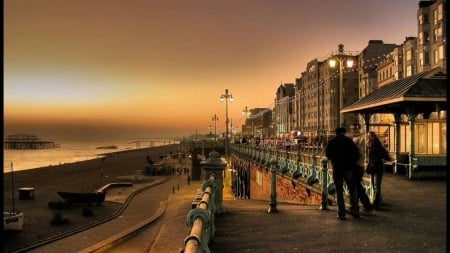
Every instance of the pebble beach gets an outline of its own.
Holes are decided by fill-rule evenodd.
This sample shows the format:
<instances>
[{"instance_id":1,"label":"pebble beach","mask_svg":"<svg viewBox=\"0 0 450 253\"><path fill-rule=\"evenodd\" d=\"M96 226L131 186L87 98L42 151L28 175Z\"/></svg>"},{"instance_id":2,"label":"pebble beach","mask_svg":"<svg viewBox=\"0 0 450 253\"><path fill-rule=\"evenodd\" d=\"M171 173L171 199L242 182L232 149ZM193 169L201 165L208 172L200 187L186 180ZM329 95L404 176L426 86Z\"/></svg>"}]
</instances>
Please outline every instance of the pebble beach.
<instances>
[{"instance_id":1,"label":"pebble beach","mask_svg":"<svg viewBox=\"0 0 450 253\"><path fill-rule=\"evenodd\" d=\"M118 203L104 201L101 205L94 204L88 207L94 212L92 216L87 217L80 215L86 204L79 204L63 212L64 216L70 221L70 225L58 226L50 225L51 221L59 211L48 207L48 202L60 202L64 200L57 194L58 191L79 192L93 192L110 182L123 182L123 176L135 175L144 172L144 167L148 164L147 157L151 158L155 163L161 162L161 157L171 153L179 153L180 144L170 145L122 151L111 153L104 157L80 162L64 164L14 172L14 187L12 186L11 173L3 173L3 207L5 211L18 210L24 212L25 216L24 228L22 232L4 231L3 242L3 253L14 252L27 245L33 244L51 237L90 223L94 221L113 214L122 206ZM19 199L19 188L34 188L33 198L28 199Z\"/></svg>"}]
</instances>

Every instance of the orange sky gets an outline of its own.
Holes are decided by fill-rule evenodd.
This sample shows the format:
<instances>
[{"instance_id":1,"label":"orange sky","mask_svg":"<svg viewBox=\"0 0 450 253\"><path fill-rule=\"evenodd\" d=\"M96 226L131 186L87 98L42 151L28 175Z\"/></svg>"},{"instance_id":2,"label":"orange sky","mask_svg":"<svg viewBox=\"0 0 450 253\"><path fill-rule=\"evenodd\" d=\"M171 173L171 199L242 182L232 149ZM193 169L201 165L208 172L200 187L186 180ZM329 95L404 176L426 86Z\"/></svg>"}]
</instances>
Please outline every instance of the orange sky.
<instances>
[{"instance_id":1,"label":"orange sky","mask_svg":"<svg viewBox=\"0 0 450 253\"><path fill-rule=\"evenodd\" d=\"M229 116L235 127L245 123L241 113L244 108L273 107L276 90L281 83L294 83L310 60L330 54L342 42L346 50L361 51L371 39L379 39L387 43L402 44L406 36L417 36L417 24L416 17L419 1L411 0L340 0L318 1L288 0L227 0L139 0L78 1L74 0L5 0L4 5L4 119L5 135L23 132L58 138L69 136L76 138L87 138L91 136L156 137L178 137L198 133L207 133L214 114L218 115L217 132L225 132L225 104L218 99L228 88L236 100L229 105Z\"/></svg>"}]
</instances>

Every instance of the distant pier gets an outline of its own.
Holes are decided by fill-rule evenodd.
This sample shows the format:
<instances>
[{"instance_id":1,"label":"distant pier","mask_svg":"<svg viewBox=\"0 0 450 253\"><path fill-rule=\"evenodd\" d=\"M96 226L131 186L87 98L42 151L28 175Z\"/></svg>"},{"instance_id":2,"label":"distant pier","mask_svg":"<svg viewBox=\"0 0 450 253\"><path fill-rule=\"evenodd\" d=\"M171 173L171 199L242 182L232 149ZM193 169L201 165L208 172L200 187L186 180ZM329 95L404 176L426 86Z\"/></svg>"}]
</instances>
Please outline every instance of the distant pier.
<instances>
[{"instance_id":1,"label":"distant pier","mask_svg":"<svg viewBox=\"0 0 450 253\"><path fill-rule=\"evenodd\" d=\"M4 141L4 149L48 149L57 148L61 146L52 141L44 141L37 137L38 136L27 134L17 134L13 135L8 135L8 136Z\"/></svg>"}]
</instances>

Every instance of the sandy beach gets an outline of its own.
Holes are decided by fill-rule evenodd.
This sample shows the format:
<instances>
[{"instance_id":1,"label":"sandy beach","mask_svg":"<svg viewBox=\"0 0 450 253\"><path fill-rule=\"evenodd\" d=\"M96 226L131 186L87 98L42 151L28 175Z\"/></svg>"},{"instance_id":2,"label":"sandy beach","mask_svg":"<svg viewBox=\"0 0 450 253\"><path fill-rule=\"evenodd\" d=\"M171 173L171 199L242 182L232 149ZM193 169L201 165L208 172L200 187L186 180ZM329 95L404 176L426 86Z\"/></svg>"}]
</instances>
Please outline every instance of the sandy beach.
<instances>
[{"instance_id":1,"label":"sandy beach","mask_svg":"<svg viewBox=\"0 0 450 253\"><path fill-rule=\"evenodd\" d=\"M90 223L103 217L111 215L121 207L120 203L104 202L100 205L94 204L88 207L93 210L93 216L87 217L80 215L86 204L78 204L68 210L60 211L48 207L48 202L60 202L64 200L56 193L60 191L83 192L92 192L109 183L116 182L123 182L123 176L134 175L138 172L143 172L148 156L156 163L161 162L161 157L171 153L180 153L180 145L174 144L165 146L128 150L109 154L107 157L72 163L14 172L14 203L15 209L25 212L24 230L20 232L5 232L3 238L3 252L12 252L27 245L33 244L47 238ZM4 173L3 178L3 206L5 211L11 211L13 206L11 173ZM71 221L69 225L59 226L52 226L50 222L58 211ZM23 187L34 187L34 198L26 200L19 200L19 190Z\"/></svg>"}]
</instances>

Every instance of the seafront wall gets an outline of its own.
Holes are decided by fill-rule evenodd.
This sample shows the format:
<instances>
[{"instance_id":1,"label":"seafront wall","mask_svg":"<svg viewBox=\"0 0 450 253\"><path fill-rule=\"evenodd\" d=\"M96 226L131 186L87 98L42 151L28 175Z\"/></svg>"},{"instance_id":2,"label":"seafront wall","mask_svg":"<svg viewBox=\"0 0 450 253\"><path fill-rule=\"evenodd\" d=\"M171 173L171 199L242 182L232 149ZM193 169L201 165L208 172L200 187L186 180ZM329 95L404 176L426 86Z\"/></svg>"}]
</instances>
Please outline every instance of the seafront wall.
<instances>
[{"instance_id":1,"label":"seafront wall","mask_svg":"<svg viewBox=\"0 0 450 253\"><path fill-rule=\"evenodd\" d=\"M238 189L233 189L238 198L248 198L258 200L270 200L271 190L272 174L269 167L265 165L262 165L246 158L242 158L236 155L231 155L232 173L235 172L231 180L234 180L236 186L236 181L242 179L244 186L241 195ZM278 202L298 204L321 205L322 198L320 185L316 184L311 185L307 184L307 179L302 177L296 179L284 174L280 171L276 173L276 188L277 200ZM245 186L245 177L249 177L248 184ZM245 191L247 187L250 191Z\"/></svg>"}]
</instances>

